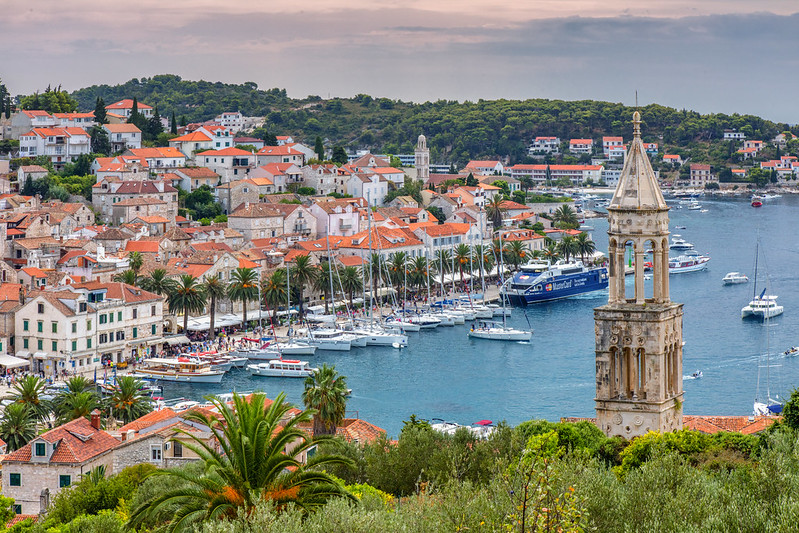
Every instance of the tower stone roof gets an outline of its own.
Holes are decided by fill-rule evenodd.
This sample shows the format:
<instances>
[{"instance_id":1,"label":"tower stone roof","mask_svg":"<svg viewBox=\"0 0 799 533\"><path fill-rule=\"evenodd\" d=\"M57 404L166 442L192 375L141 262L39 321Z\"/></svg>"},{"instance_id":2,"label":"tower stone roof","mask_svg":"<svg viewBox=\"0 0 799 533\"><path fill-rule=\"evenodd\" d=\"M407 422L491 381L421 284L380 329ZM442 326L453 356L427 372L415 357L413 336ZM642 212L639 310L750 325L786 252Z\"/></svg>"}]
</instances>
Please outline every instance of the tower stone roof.
<instances>
[{"instance_id":1,"label":"tower stone roof","mask_svg":"<svg viewBox=\"0 0 799 533\"><path fill-rule=\"evenodd\" d=\"M640 126L640 114L637 110L633 116L634 136L629 149L619 181L608 209L636 210L647 209L665 210L669 208L664 199L641 139Z\"/></svg>"}]
</instances>

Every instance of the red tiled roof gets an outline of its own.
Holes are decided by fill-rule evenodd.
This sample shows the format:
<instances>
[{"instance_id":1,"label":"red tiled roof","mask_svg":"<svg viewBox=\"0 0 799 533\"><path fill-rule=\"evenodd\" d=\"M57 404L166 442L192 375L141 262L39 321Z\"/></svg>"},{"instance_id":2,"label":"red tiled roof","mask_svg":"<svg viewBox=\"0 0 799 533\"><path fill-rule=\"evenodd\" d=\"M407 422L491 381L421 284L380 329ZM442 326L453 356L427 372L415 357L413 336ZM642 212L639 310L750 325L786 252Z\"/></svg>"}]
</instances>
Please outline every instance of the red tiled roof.
<instances>
[{"instance_id":1,"label":"red tiled roof","mask_svg":"<svg viewBox=\"0 0 799 533\"><path fill-rule=\"evenodd\" d=\"M3 462L28 462L31 458L31 448L33 443L40 438L50 443L58 443L57 447L50 458L50 463L59 463L76 464L83 463L112 449L119 444L119 441L102 430L95 429L87 419L82 417L42 434L26 445L6 456Z\"/></svg>"},{"instance_id":2,"label":"red tiled roof","mask_svg":"<svg viewBox=\"0 0 799 533\"><path fill-rule=\"evenodd\" d=\"M168 407L160 410L151 412L119 428L120 433L124 433L131 430L136 431L149 427L157 423L177 417L177 413Z\"/></svg>"},{"instance_id":3,"label":"red tiled roof","mask_svg":"<svg viewBox=\"0 0 799 533\"><path fill-rule=\"evenodd\" d=\"M141 131L135 124L129 123L123 123L119 124L104 124L103 127L111 133L141 133Z\"/></svg>"},{"instance_id":4,"label":"red tiled roof","mask_svg":"<svg viewBox=\"0 0 799 533\"><path fill-rule=\"evenodd\" d=\"M218 150L209 150L201 153L197 155L201 157L216 156L249 156L254 155L250 152L248 152L239 148L231 147Z\"/></svg>"},{"instance_id":5,"label":"red tiled roof","mask_svg":"<svg viewBox=\"0 0 799 533\"><path fill-rule=\"evenodd\" d=\"M758 416L757 417L741 416L712 416L684 415L683 420L685 428L694 430L710 434L724 431L731 432L736 432L746 434L755 434L763 431L782 418L780 417Z\"/></svg>"},{"instance_id":6,"label":"red tiled roof","mask_svg":"<svg viewBox=\"0 0 799 533\"><path fill-rule=\"evenodd\" d=\"M128 241L124 250L126 252L131 252L135 251L143 253L159 253L159 243L156 241Z\"/></svg>"},{"instance_id":7,"label":"red tiled roof","mask_svg":"<svg viewBox=\"0 0 799 533\"><path fill-rule=\"evenodd\" d=\"M133 105L133 99L124 99L106 106L106 110L112 110L132 109ZM152 107L137 101L137 110L152 109Z\"/></svg>"},{"instance_id":8,"label":"red tiled roof","mask_svg":"<svg viewBox=\"0 0 799 533\"><path fill-rule=\"evenodd\" d=\"M212 139L206 134L199 131L195 131L190 133L177 137L170 139L170 142L208 142Z\"/></svg>"},{"instance_id":9,"label":"red tiled roof","mask_svg":"<svg viewBox=\"0 0 799 533\"><path fill-rule=\"evenodd\" d=\"M230 246L225 243L211 242L204 242L202 243L192 243L191 245L195 250L202 251L209 251L213 250L220 251L233 252L233 250Z\"/></svg>"}]
</instances>

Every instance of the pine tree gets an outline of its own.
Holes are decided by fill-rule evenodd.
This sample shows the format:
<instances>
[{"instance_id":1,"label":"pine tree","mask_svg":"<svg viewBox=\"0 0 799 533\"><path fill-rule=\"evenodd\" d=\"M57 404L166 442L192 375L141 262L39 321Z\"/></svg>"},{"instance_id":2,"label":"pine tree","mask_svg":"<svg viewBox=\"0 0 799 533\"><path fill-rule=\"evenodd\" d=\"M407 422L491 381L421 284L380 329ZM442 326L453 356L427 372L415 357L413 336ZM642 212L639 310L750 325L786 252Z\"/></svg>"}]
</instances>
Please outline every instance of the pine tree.
<instances>
[{"instance_id":1,"label":"pine tree","mask_svg":"<svg viewBox=\"0 0 799 533\"><path fill-rule=\"evenodd\" d=\"M176 117L174 112L173 110L171 118L171 122L170 133L176 135L177 133L177 126Z\"/></svg>"},{"instance_id":2,"label":"pine tree","mask_svg":"<svg viewBox=\"0 0 799 533\"><path fill-rule=\"evenodd\" d=\"M108 124L107 113L105 107L104 101L101 97L97 97L96 104L94 112L94 116L96 124Z\"/></svg>"},{"instance_id":3,"label":"pine tree","mask_svg":"<svg viewBox=\"0 0 799 533\"><path fill-rule=\"evenodd\" d=\"M153 115L149 120L147 127L150 136L153 140L156 139L159 134L163 132L163 127L157 105L155 105Z\"/></svg>"}]
</instances>

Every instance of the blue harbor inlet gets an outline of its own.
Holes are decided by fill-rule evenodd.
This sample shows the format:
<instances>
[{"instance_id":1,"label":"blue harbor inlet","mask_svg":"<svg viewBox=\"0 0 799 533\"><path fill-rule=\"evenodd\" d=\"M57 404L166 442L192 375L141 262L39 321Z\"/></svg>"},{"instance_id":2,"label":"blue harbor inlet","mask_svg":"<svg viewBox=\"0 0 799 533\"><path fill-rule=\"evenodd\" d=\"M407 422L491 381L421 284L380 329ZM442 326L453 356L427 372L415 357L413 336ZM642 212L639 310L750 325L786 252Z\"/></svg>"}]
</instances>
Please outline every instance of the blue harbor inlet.
<instances>
[{"instance_id":1,"label":"blue harbor inlet","mask_svg":"<svg viewBox=\"0 0 799 533\"><path fill-rule=\"evenodd\" d=\"M607 289L565 299L514 308L507 325L526 330L528 318L535 332L531 343L497 342L467 338L469 324L409 333L409 347L399 350L388 347L356 348L349 352L322 352L306 359L313 365L334 364L353 390L347 413L369 420L396 436L411 413L426 419L439 418L468 425L484 419L515 424L534 418L556 420L566 416L594 416L595 350L593 308L607 303ZM769 293L778 295L785 314L770 320L771 392L786 397L799 382L799 358L780 355L799 342L799 234L793 230L799 210L799 195L767 200L761 208L752 208L748 199L699 199L706 212L680 207L676 200L670 200L670 228L695 246L696 251L711 258L706 271L670 275L671 300L684 304L684 375L701 370L703 378L685 380L685 414L724 415L751 415L757 384L758 363L767 346L765 322L741 319L741 308L753 298L755 244L759 233L761 253L766 254L759 267L758 286L762 291L768 273ZM245 371L233 369L216 385L164 383L164 396L200 399L207 394L261 389L272 397L285 390L289 400L300 405L303 379L253 378ZM607 251L607 220L588 219L598 250ZM721 278L733 270L750 276L750 283L724 286Z\"/></svg>"}]
</instances>

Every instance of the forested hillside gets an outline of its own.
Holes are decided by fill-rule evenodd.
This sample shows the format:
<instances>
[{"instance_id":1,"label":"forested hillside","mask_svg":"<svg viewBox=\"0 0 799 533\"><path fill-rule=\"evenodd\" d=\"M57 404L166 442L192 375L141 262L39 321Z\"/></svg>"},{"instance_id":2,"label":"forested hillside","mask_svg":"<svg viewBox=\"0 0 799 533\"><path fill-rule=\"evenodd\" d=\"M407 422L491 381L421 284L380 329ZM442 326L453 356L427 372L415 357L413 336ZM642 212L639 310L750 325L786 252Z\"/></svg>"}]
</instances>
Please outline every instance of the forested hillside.
<instances>
[{"instance_id":1,"label":"forested hillside","mask_svg":"<svg viewBox=\"0 0 799 533\"><path fill-rule=\"evenodd\" d=\"M97 85L75 91L73 95L82 111L93 111L97 96L109 103L125 98L137 97L140 102L158 106L162 116L170 116L173 110L178 118L189 122L207 120L225 111L239 111L248 116L267 116L267 128L271 134L287 134L312 145L316 136L323 137L328 145L344 145L352 149L367 148L377 152L394 153L410 153L417 136L423 132L427 137L433 161L461 163L482 156L509 156L512 162L525 162L527 146L533 136L557 136L562 139L616 135L629 137L632 108L621 104L595 101L569 101L538 99L519 100L480 100L476 102L440 101L419 104L364 95L326 100L313 96L300 100L289 98L282 89L261 90L252 81L239 85L200 81L189 81L173 75L160 75L150 78L134 79L117 86ZM673 146L687 147L696 142L720 140L724 129L735 129L746 132L748 138L769 139L789 127L750 115L701 114L652 104L642 107L645 140Z\"/></svg>"}]
</instances>

